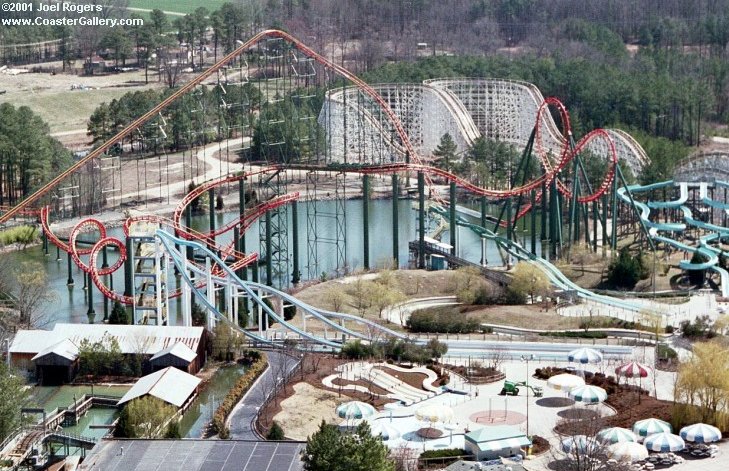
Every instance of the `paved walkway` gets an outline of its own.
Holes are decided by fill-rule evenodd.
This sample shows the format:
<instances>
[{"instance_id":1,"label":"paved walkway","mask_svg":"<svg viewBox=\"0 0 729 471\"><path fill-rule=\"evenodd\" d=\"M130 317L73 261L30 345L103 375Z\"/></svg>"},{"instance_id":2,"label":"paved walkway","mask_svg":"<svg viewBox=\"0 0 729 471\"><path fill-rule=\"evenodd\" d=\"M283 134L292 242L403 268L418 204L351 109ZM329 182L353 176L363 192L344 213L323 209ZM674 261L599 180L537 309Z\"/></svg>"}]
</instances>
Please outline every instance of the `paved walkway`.
<instances>
[{"instance_id":1,"label":"paved walkway","mask_svg":"<svg viewBox=\"0 0 729 471\"><path fill-rule=\"evenodd\" d=\"M249 390L243 398L235 407L231 413L228 422L232 439L240 439L257 440L261 438L253 428L253 421L258 411L281 378L295 368L299 361L298 359L275 351L266 352L269 366Z\"/></svg>"}]
</instances>

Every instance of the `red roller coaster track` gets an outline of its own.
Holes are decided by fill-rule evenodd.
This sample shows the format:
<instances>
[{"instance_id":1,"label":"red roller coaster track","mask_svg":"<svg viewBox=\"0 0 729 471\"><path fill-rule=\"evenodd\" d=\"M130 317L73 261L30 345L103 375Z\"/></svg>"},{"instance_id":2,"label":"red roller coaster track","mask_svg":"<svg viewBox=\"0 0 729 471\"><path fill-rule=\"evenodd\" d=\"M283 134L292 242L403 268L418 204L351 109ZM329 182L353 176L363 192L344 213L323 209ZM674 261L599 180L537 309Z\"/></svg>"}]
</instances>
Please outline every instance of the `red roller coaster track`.
<instances>
[{"instance_id":1,"label":"red roller coaster track","mask_svg":"<svg viewBox=\"0 0 729 471\"><path fill-rule=\"evenodd\" d=\"M547 98L538 109L535 127L535 148L543 170L542 175L519 186L504 190L481 188L447 171L424 165L414 150L400 121L384 100L368 85L346 69L330 62L287 33L275 30L267 30L258 34L229 54L160 103L26 199L0 216L0 224L19 214L33 215L38 213L28 206L37 201L65 178L77 171L87 163L99 157L113 145L127 136L207 78L261 40L267 38L281 38L291 43L304 54L352 82L377 103L393 126L406 151L410 153L413 163L401 163L362 167L337 169L346 172L365 174L411 172L423 172L427 177L438 176L461 187L474 194L501 199L536 191L538 200L542 197L541 186L556 181L559 192L571 197L571 190L559 178L560 174L593 140L600 139L607 141L609 167L601 183L591 194L578 196L578 202L585 203L595 201L608 191L615 174L617 154L609 134L603 130L595 130L583 137L572 150L568 138L571 134L569 115L562 103L557 98ZM193 231L182 223L184 212L191 202L208 190L254 176L287 170L282 166L268 166L256 170L203 183L185 196L177 206L171 219L159 216L141 216L129 218L124 222L124 232L128 237L132 223L145 222L170 227L178 236L207 243L220 251L223 260L232 259L231 269L241 268L256 260L257 254L245 254L235 251L235 241L224 247L217 246L214 238L239 226L243 235L250 225L269 210L298 199L298 193L275 198L254 207L239 219L206 234ZM49 224L49 209L45 207L39 211L43 229L52 243L70 254L76 265L91 276L94 283L105 296L129 304L133 302L131 298L115 293L104 284L102 277L111 274L123 265L127 255L125 244L117 238L107 236L103 223L91 218L81 221L72 229L68 244L59 239L51 230ZM545 149L542 140L542 128L549 117L549 107L556 109L562 125L561 150ZM110 267L97 268L98 255L106 246L115 246L119 252L118 260ZM92 248L80 249L75 246L79 234L90 229L99 231L100 239ZM516 217L522 217L531 209L528 203ZM90 256L87 264L80 259L84 254ZM326 167L311 167L312 170L332 170ZM220 267L213 267L215 274L222 274ZM181 290L176 290L170 297L180 296Z\"/></svg>"}]
</instances>

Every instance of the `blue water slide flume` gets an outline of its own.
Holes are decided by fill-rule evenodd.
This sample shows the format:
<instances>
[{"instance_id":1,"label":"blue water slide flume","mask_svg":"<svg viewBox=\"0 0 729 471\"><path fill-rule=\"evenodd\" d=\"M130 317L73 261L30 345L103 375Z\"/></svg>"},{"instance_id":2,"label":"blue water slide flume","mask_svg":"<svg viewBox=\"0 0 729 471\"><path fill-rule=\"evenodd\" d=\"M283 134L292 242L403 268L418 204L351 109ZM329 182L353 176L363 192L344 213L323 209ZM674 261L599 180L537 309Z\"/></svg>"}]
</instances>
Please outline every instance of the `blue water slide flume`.
<instances>
[{"instance_id":1,"label":"blue water slide flume","mask_svg":"<svg viewBox=\"0 0 729 471\"><path fill-rule=\"evenodd\" d=\"M174 248L174 244L198 250L215 262L226 272L229 278L224 278L215 277L219 283L226 284L230 281L240 288L272 318L278 322L284 327L298 334L303 338L334 348L341 348L341 344L312 335L294 325L287 322L267 305L259 295L245 282L236 276L234 271L222 262L217 255L208 249L204 244L175 237L163 230L158 230L156 234L162 243L180 272L185 282L192 287L192 290L203 303L218 319L229 322L227 318L198 290L194 287L194 283L183 270L182 254L178 253ZM311 312L314 316L341 332L357 337L361 335L351 331L321 316L315 312ZM233 326L249 338L269 344L274 343L267 339L263 338L237 326ZM208 275L205 271L192 264L188 264L187 268L192 270L204 277Z\"/></svg>"},{"instance_id":2,"label":"blue water slide flume","mask_svg":"<svg viewBox=\"0 0 729 471\"><path fill-rule=\"evenodd\" d=\"M262 291L280 298L294 305L305 313L325 323L334 329L347 335L365 340L370 340L370 337L359 332L351 330L331 320L333 318L355 322L380 331L390 336L402 339L407 339L407 336L367 319L362 318L351 314L328 311L316 308L308 304L303 302L289 294L266 285L248 281L244 281L235 276L234 271L226 267L226 271L236 285L240 286L244 285L257 290ZM228 284L228 277L213 277L214 281L220 284ZM200 268L188 265L189 269L193 269L204 277L208 275ZM205 253L209 255L214 255L208 250L206 246L201 246ZM285 321L280 323L285 327L289 329L290 324ZM174 240L175 238L165 232L164 236ZM297 330L293 325L291 330ZM179 253L177 257L183 257ZM214 257L219 263L220 260ZM167 244L165 248L170 248ZM264 304L264 308L269 307Z\"/></svg>"}]
</instances>

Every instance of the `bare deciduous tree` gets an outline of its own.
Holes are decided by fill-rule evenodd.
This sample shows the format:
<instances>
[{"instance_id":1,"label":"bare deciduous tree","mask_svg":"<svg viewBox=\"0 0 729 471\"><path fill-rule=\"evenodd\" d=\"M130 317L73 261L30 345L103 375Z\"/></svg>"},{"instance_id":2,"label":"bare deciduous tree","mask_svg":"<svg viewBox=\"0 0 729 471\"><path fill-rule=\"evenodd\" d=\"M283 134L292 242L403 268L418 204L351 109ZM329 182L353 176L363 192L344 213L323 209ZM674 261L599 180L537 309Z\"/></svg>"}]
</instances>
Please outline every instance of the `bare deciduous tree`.
<instances>
[{"instance_id":1,"label":"bare deciduous tree","mask_svg":"<svg viewBox=\"0 0 729 471\"><path fill-rule=\"evenodd\" d=\"M22 329L41 328L51 321L47 315L46 307L55 297L54 293L48 290L46 273L40 264L33 262L24 262L15 270L15 287L13 291L14 298L13 302L17 315L17 327Z\"/></svg>"}]
</instances>

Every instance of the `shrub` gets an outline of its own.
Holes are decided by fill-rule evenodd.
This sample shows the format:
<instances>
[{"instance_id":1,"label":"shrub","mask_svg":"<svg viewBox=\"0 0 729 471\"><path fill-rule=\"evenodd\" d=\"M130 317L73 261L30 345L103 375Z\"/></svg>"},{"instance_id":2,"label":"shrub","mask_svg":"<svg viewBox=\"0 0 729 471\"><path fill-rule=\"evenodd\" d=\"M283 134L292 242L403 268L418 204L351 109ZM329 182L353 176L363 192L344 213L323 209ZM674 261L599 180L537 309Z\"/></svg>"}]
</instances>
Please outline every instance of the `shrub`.
<instances>
[{"instance_id":1,"label":"shrub","mask_svg":"<svg viewBox=\"0 0 729 471\"><path fill-rule=\"evenodd\" d=\"M406 325L411 332L418 333L467 333L480 332L480 324L477 319L469 318L454 308L442 308L419 310L412 313L408 319Z\"/></svg>"},{"instance_id":2,"label":"shrub","mask_svg":"<svg viewBox=\"0 0 729 471\"><path fill-rule=\"evenodd\" d=\"M537 379L546 380L558 374L561 374L566 372L565 368L551 367L547 367L543 368L537 368L534 375Z\"/></svg>"},{"instance_id":3,"label":"shrub","mask_svg":"<svg viewBox=\"0 0 729 471\"><path fill-rule=\"evenodd\" d=\"M16 243L24 244L26 245L35 241L39 238L40 234L36 227L23 225L21 226L13 227L0 232L0 245L8 245Z\"/></svg>"},{"instance_id":4,"label":"shrub","mask_svg":"<svg viewBox=\"0 0 729 471\"><path fill-rule=\"evenodd\" d=\"M463 449L442 449L438 450L429 450L425 451L420 455L419 460L426 463L430 461L434 462L441 466L447 465L456 461L464 456L473 456Z\"/></svg>"},{"instance_id":5,"label":"shrub","mask_svg":"<svg viewBox=\"0 0 729 471\"><path fill-rule=\"evenodd\" d=\"M608 281L609 285L615 288L632 289L637 283L641 279L644 269L641 262L641 257L633 257L627 248L621 249L617 258L610 263L608 271Z\"/></svg>"},{"instance_id":6,"label":"shrub","mask_svg":"<svg viewBox=\"0 0 729 471\"><path fill-rule=\"evenodd\" d=\"M682 333L683 336L689 338L694 338L703 337L712 338L716 335L711 329L711 321L708 315L704 315L702 316L697 316L693 322L685 321L681 323Z\"/></svg>"},{"instance_id":7,"label":"shrub","mask_svg":"<svg viewBox=\"0 0 729 471\"><path fill-rule=\"evenodd\" d=\"M285 435L283 429L277 421L273 421L273 423L266 436L266 440L285 440Z\"/></svg>"},{"instance_id":8,"label":"shrub","mask_svg":"<svg viewBox=\"0 0 729 471\"><path fill-rule=\"evenodd\" d=\"M667 345L663 344L658 344L656 348L656 354L657 358L662 359L675 359L679 356L676 351Z\"/></svg>"},{"instance_id":9,"label":"shrub","mask_svg":"<svg viewBox=\"0 0 729 471\"><path fill-rule=\"evenodd\" d=\"M471 456L466 450L462 449L449 448L449 449L428 450L423 452L420 456L421 459L446 458L451 457Z\"/></svg>"},{"instance_id":10,"label":"shrub","mask_svg":"<svg viewBox=\"0 0 729 471\"><path fill-rule=\"evenodd\" d=\"M345 343L341 349L340 354L343 358L352 359L362 359L373 356L373 349L371 345L367 345L363 343L359 340L356 340Z\"/></svg>"},{"instance_id":11,"label":"shrub","mask_svg":"<svg viewBox=\"0 0 729 471\"><path fill-rule=\"evenodd\" d=\"M225 424L227 417L235 406L242 398L258 377L266 369L267 361L265 354L259 353L259 359L253 362L251 365L237 381L235 385L231 388L214 414L210 429L212 433L218 434L220 438L225 439L229 437L229 431Z\"/></svg>"},{"instance_id":12,"label":"shrub","mask_svg":"<svg viewBox=\"0 0 729 471\"><path fill-rule=\"evenodd\" d=\"M340 354L343 358L352 359L361 359L373 357L377 357L394 360L398 362L403 362L427 364L435 358L439 358L447 353L447 345L434 339L430 341L425 345L421 345L414 342L405 340L392 338L380 343L365 344L358 340L347 342L341 349Z\"/></svg>"},{"instance_id":13,"label":"shrub","mask_svg":"<svg viewBox=\"0 0 729 471\"><path fill-rule=\"evenodd\" d=\"M508 287L505 291L503 298L502 303L506 305L520 305L525 304L527 299L527 295L523 293L517 291Z\"/></svg>"},{"instance_id":14,"label":"shrub","mask_svg":"<svg viewBox=\"0 0 729 471\"><path fill-rule=\"evenodd\" d=\"M182 438L179 426L179 422L176 420L172 420L169 424L165 433L164 438L171 439L180 439Z\"/></svg>"},{"instance_id":15,"label":"shrub","mask_svg":"<svg viewBox=\"0 0 729 471\"><path fill-rule=\"evenodd\" d=\"M608 337L607 333L599 331L565 331L563 332L543 332L539 333L540 336L551 337L577 338L596 339L604 339Z\"/></svg>"}]
</instances>

